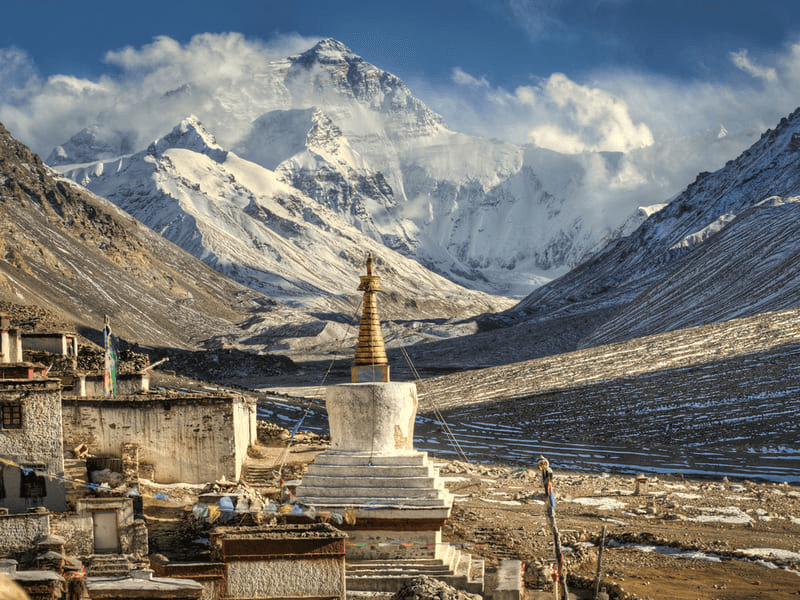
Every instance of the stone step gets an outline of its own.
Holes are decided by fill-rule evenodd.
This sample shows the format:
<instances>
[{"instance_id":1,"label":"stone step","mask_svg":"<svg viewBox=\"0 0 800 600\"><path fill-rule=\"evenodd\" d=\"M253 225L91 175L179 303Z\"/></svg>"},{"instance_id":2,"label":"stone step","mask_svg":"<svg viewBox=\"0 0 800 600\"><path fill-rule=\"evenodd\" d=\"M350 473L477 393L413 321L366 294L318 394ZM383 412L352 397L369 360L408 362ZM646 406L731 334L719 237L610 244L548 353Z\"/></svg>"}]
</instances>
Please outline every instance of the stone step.
<instances>
[{"instance_id":1,"label":"stone step","mask_svg":"<svg viewBox=\"0 0 800 600\"><path fill-rule=\"evenodd\" d=\"M125 576L129 574L133 566L126 556L122 555L93 555L90 558L87 570L87 576Z\"/></svg>"},{"instance_id":2,"label":"stone step","mask_svg":"<svg viewBox=\"0 0 800 600\"><path fill-rule=\"evenodd\" d=\"M419 558L397 559L394 558L389 561L385 559L368 559L346 560L346 569L370 569L382 567L389 563L400 566L409 567L414 567L418 566L422 567L446 565L448 561L441 558Z\"/></svg>"},{"instance_id":3,"label":"stone step","mask_svg":"<svg viewBox=\"0 0 800 600\"><path fill-rule=\"evenodd\" d=\"M351 508L366 508L370 509L389 508L438 509L449 509L450 503L442 498L395 498L373 497L339 497L299 495L294 498L299 502L321 509L326 508L340 510Z\"/></svg>"},{"instance_id":4,"label":"stone step","mask_svg":"<svg viewBox=\"0 0 800 600\"><path fill-rule=\"evenodd\" d=\"M332 487L357 488L383 488L387 486L394 488L412 488L435 489L443 488L443 484L439 482L438 478L428 477L390 477L373 476L319 475L310 471L303 476L302 487L317 487L328 488Z\"/></svg>"},{"instance_id":5,"label":"stone step","mask_svg":"<svg viewBox=\"0 0 800 600\"><path fill-rule=\"evenodd\" d=\"M405 575L412 572L418 575L428 575L434 577L442 575L446 576L452 574L451 570L445 565L398 565L393 562L387 562L382 565L371 567L359 567L348 565L345 570L347 575L351 577L357 577L374 574L377 570L385 576L398 575Z\"/></svg>"},{"instance_id":6,"label":"stone step","mask_svg":"<svg viewBox=\"0 0 800 600\"><path fill-rule=\"evenodd\" d=\"M347 562L345 571L347 591L397 592L408 580L421 575L428 575L459 589L472 593L482 594L484 587L484 563L482 559L473 560L469 554L456 551L454 558L459 570L454 570L450 565L440 559L377 560Z\"/></svg>"},{"instance_id":7,"label":"stone step","mask_svg":"<svg viewBox=\"0 0 800 600\"><path fill-rule=\"evenodd\" d=\"M396 498L400 499L413 498L445 499L450 495L445 489L428 487L423 488L415 487L382 487L378 481L369 486L364 485L360 486L354 485L347 487L333 484L329 486L323 485L308 485L304 483L297 487L296 497L321 497L340 498L344 497L361 498L376 498L389 499Z\"/></svg>"},{"instance_id":8,"label":"stone step","mask_svg":"<svg viewBox=\"0 0 800 600\"><path fill-rule=\"evenodd\" d=\"M245 465L245 469L248 473L261 474L273 476L273 470L271 467L250 465Z\"/></svg>"},{"instance_id":9,"label":"stone step","mask_svg":"<svg viewBox=\"0 0 800 600\"><path fill-rule=\"evenodd\" d=\"M426 452L415 452L407 454L387 455L387 456L345 452L338 452L335 450L328 450L315 458L314 465L354 466L355 467L359 466L388 467L408 467L421 466L426 467L431 465Z\"/></svg>"},{"instance_id":10,"label":"stone step","mask_svg":"<svg viewBox=\"0 0 800 600\"><path fill-rule=\"evenodd\" d=\"M390 478L415 477L427 477L434 478L438 477L438 470L431 465L396 466L392 465L382 466L326 464L315 462L309 466L306 476L310 474L321 476L342 476L363 477L368 476Z\"/></svg>"},{"instance_id":11,"label":"stone step","mask_svg":"<svg viewBox=\"0 0 800 600\"><path fill-rule=\"evenodd\" d=\"M512 560L506 559L500 561L497 573L497 583L494 591L492 595L492 600L519 600L523 597L524 591L524 586L523 577L524 571L521 560Z\"/></svg>"}]
</instances>

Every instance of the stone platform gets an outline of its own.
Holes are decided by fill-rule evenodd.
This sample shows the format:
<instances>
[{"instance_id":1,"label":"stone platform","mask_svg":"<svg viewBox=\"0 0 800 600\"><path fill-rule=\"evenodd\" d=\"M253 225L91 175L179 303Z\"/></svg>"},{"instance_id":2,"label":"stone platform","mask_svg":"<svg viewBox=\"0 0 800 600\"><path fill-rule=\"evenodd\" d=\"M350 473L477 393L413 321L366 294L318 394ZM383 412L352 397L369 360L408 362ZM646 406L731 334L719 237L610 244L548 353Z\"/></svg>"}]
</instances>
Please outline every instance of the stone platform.
<instances>
[{"instance_id":1,"label":"stone platform","mask_svg":"<svg viewBox=\"0 0 800 600\"><path fill-rule=\"evenodd\" d=\"M452 502L452 496L445 488L435 468L425 452L409 451L389 456L374 456L349 452L328 451L317 456L314 463L309 466L296 495L298 501L315 506L319 509L336 511L354 507L358 512L357 517L367 518L380 509L402 509L431 512L426 518L447 518Z\"/></svg>"}]
</instances>

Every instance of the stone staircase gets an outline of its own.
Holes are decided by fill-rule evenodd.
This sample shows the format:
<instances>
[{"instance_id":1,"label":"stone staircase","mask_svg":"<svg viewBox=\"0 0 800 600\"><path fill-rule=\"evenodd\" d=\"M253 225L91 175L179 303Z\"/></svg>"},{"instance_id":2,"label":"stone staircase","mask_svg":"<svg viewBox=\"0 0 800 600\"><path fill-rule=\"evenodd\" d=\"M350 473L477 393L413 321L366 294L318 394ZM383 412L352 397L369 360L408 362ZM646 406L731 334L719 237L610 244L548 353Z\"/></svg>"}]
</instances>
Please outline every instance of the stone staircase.
<instances>
[{"instance_id":1,"label":"stone staircase","mask_svg":"<svg viewBox=\"0 0 800 600\"><path fill-rule=\"evenodd\" d=\"M296 492L296 499L304 503L333 510L357 506L368 506L372 509L383 507L428 509L447 509L452 503L452 498L439 479L438 473L425 452L414 452L396 456L357 456L329 451L317 456L314 463L310 465Z\"/></svg>"},{"instance_id":2,"label":"stone staircase","mask_svg":"<svg viewBox=\"0 0 800 600\"><path fill-rule=\"evenodd\" d=\"M67 501L73 505L78 500L92 493L86 485L89 483L86 461L81 459L64 459L64 475L67 480L65 486L65 490Z\"/></svg>"},{"instance_id":3,"label":"stone staircase","mask_svg":"<svg viewBox=\"0 0 800 600\"><path fill-rule=\"evenodd\" d=\"M364 519L371 525L353 530L345 528L350 536L346 558L346 584L348 592L367 592L378 593L397 592L407 580L420 575L427 575L445 582L456 588L474 593L483 593L484 562L449 544L442 544L438 529L449 515L453 500L439 476L439 472L425 452L409 451L391 455L377 455L329 450L317 456L308 469L296 491L296 499L324 511L355 512L357 521ZM391 526L375 522L402 524L399 531ZM431 522L416 529L414 523L418 520L422 523Z\"/></svg>"},{"instance_id":4,"label":"stone staircase","mask_svg":"<svg viewBox=\"0 0 800 600\"><path fill-rule=\"evenodd\" d=\"M274 487L275 483L272 465L248 459L243 468L241 479L246 483L252 487L259 488L265 488Z\"/></svg>"},{"instance_id":5,"label":"stone staircase","mask_svg":"<svg viewBox=\"0 0 800 600\"><path fill-rule=\"evenodd\" d=\"M128 576L131 570L134 566L126 555L118 554L105 554L99 555L95 554L90 557L87 572L87 577L105 577Z\"/></svg>"},{"instance_id":6,"label":"stone staircase","mask_svg":"<svg viewBox=\"0 0 800 600\"><path fill-rule=\"evenodd\" d=\"M363 592L384 592L393 593L399 590L408 580L421 575L426 575L444 582L457 589L481 595L484 590L484 559L477 559L453 546L445 545L441 558L429 558L381 560L346 561L346 587L348 591Z\"/></svg>"}]
</instances>

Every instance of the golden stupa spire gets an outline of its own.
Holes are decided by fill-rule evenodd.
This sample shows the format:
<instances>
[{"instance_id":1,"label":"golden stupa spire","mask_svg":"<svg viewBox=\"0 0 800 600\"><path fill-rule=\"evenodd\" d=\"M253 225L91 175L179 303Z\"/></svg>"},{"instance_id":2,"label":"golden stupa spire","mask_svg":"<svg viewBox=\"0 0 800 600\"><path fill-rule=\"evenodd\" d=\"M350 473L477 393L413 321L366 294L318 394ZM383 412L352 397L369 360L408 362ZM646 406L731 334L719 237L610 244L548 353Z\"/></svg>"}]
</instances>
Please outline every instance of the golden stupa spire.
<instances>
[{"instance_id":1,"label":"golden stupa spire","mask_svg":"<svg viewBox=\"0 0 800 600\"><path fill-rule=\"evenodd\" d=\"M389 381L389 367L378 315L376 293L381 290L380 277L372 274L373 260L371 253L367 259L366 266L367 274L360 277L360 284L357 289L364 292L362 317L360 323L358 340L355 351L354 365L351 370L351 378L352 382L373 381Z\"/></svg>"}]
</instances>

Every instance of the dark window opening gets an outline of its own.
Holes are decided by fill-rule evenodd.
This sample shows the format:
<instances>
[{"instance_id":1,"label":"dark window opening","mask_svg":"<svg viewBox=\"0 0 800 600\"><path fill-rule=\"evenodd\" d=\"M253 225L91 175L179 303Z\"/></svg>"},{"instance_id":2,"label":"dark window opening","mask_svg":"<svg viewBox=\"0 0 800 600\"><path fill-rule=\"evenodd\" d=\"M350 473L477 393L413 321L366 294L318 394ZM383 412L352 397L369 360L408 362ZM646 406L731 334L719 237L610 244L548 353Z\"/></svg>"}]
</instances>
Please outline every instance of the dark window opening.
<instances>
[{"instance_id":1,"label":"dark window opening","mask_svg":"<svg viewBox=\"0 0 800 600\"><path fill-rule=\"evenodd\" d=\"M25 498L39 498L47 496L45 476L37 475L35 471L31 470L27 471L23 470L21 478L20 491L20 497Z\"/></svg>"},{"instance_id":2,"label":"dark window opening","mask_svg":"<svg viewBox=\"0 0 800 600\"><path fill-rule=\"evenodd\" d=\"M8 403L0 405L0 410L2 418L0 422L3 429L22 429L22 407L20 403Z\"/></svg>"}]
</instances>

